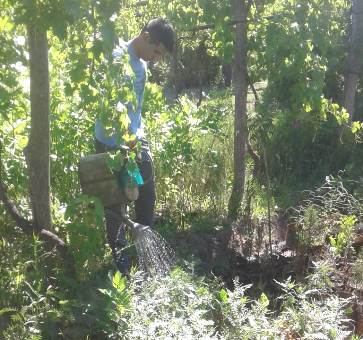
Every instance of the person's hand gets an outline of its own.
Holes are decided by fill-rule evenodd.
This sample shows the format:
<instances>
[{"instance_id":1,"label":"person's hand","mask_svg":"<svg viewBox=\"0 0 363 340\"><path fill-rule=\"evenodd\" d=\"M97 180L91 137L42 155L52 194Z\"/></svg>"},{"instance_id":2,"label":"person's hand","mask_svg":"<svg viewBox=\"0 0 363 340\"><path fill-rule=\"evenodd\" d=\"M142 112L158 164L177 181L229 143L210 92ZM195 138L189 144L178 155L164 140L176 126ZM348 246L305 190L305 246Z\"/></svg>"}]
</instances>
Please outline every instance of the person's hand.
<instances>
[{"instance_id":1,"label":"person's hand","mask_svg":"<svg viewBox=\"0 0 363 340\"><path fill-rule=\"evenodd\" d=\"M137 143L137 139L133 139L135 140L131 140L127 142L127 145L131 150L134 149Z\"/></svg>"},{"instance_id":2,"label":"person's hand","mask_svg":"<svg viewBox=\"0 0 363 340\"><path fill-rule=\"evenodd\" d=\"M135 134L132 134L129 130L123 137L124 142L126 146L130 148L130 150L134 149L135 148L137 143L137 139Z\"/></svg>"}]
</instances>

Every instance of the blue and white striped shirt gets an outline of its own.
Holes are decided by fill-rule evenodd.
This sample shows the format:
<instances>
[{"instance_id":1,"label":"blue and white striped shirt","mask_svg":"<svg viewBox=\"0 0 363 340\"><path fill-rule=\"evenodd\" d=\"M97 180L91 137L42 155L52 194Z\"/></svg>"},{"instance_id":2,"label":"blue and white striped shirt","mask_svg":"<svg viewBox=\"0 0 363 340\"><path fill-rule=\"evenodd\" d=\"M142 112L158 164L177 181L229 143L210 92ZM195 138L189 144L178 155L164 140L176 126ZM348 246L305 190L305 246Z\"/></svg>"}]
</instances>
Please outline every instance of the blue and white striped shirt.
<instances>
[{"instance_id":1,"label":"blue and white striped shirt","mask_svg":"<svg viewBox=\"0 0 363 340\"><path fill-rule=\"evenodd\" d=\"M135 75L134 82L134 89L136 97L136 107L134 108L131 102L125 103L130 121L129 132L136 135L138 139L144 138L144 127L141 114L142 108L142 104L145 86L147 74L147 62L137 57L134 47L132 46L130 42L125 43L121 42L113 51L112 55L116 61L122 57L126 51L126 48L129 55L129 62ZM112 147L117 147L116 136L106 136L105 130L101 121L97 118L95 125L95 136L97 140L106 145Z\"/></svg>"}]
</instances>

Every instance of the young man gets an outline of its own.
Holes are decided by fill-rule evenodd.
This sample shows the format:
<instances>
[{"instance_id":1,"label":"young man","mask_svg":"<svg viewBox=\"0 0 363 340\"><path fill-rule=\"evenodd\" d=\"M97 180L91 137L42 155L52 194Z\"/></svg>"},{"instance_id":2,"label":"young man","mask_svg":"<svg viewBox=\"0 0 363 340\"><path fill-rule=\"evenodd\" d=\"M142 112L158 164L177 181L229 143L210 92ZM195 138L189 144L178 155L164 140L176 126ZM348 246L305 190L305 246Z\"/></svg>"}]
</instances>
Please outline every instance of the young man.
<instances>
[{"instance_id":1,"label":"young man","mask_svg":"<svg viewBox=\"0 0 363 340\"><path fill-rule=\"evenodd\" d=\"M158 18L150 21L142 30L140 34L122 46L118 46L113 52L113 56L115 61L122 57L124 53L128 53L129 57L129 62L134 73L134 90L136 97L136 105L133 106L129 103L125 103L128 110L128 114L130 121L129 132L135 135L142 145L141 160L138 164L144 183L139 189L139 197L135 202L135 211L136 217L135 222L153 227L154 209L156 196L152 164L152 160L149 149L148 143L145 138L144 129L141 112L145 84L147 76L147 62L159 62L166 53L172 53L174 46L174 33L173 28L169 22L164 19ZM125 252L117 255L117 247L121 248L127 245L121 218L121 204L115 206L105 207L105 215L107 236L108 242L112 250L118 269L122 272L127 272L130 266L130 262ZM105 131L99 119L95 124L96 152L99 153L117 148L116 139L113 135L106 137Z\"/></svg>"}]
</instances>

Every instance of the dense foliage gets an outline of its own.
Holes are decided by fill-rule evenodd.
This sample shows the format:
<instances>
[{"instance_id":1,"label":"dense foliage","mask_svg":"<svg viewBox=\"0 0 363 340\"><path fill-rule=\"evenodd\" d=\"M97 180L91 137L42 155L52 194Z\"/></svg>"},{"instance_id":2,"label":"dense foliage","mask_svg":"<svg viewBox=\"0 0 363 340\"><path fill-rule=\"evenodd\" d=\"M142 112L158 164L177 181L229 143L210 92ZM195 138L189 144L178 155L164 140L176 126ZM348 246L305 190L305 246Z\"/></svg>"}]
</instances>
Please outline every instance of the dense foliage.
<instances>
[{"instance_id":1,"label":"dense foliage","mask_svg":"<svg viewBox=\"0 0 363 340\"><path fill-rule=\"evenodd\" d=\"M25 235L0 204L0 337L42 339L120 338L203 339L343 339L353 334L350 306L354 305L353 299L342 299L337 293L342 285L346 296L362 290L362 256L355 241L362 222L362 133L363 79L361 74L356 97L356 120L351 123L343 104L345 61L350 31L350 2L345 0L252 1L248 17L248 120L250 152L247 156L247 179L239 219L232 227L226 218L228 202L233 182L233 89L225 86L223 69L233 63L234 22L230 2L201 0L99 1L25 1L5 0L0 3L0 162L0 180L23 217L32 218L28 194L28 171L24 154L31 126L30 105L28 24L35 24L48 32L50 76L50 123L51 207L55 233L65 241L75 262L75 275L70 278L56 249L50 249L35 235ZM103 207L97 199L82 194L78 177L78 164L81 157L94 152L94 120L98 117L120 134L119 138L129 139L125 108L117 105L120 99L133 100L132 86L119 74L132 73L126 62L115 63L111 53L119 38L126 41L136 35L147 21L157 15L171 19L178 34L176 53L151 68L143 104L143 114L154 159L159 220L156 227L175 246L178 256L194 263L183 265L164 277L147 277L135 268L129 279L116 272L104 234ZM258 274L252 286L245 284L241 256L229 240L222 242L224 233L237 230L245 251L249 244L258 244L258 249L246 255L264 262L264 244L268 244L267 225L275 238L267 247L277 253L282 218L287 218L295 238L293 250L297 265L279 282ZM203 263L218 256L225 257L226 282L203 271ZM194 231L203 241L195 246L208 249L192 249ZM341 268L352 274L347 280L338 275ZM193 256L203 252L208 254L203 259Z\"/></svg>"}]
</instances>

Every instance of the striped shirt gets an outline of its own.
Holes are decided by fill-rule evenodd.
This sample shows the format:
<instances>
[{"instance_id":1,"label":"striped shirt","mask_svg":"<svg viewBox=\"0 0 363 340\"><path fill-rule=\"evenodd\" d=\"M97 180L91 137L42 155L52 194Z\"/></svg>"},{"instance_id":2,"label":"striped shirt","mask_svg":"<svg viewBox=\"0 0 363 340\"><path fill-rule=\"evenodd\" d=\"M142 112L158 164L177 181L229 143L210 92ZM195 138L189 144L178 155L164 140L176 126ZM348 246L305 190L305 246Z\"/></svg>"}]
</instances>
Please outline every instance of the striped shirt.
<instances>
[{"instance_id":1,"label":"striped shirt","mask_svg":"<svg viewBox=\"0 0 363 340\"><path fill-rule=\"evenodd\" d=\"M147 74L147 62L137 57L134 47L131 44L131 42L120 42L119 46L114 49L112 54L116 62L119 59L127 52L129 55L129 62L135 76L133 85L136 98L136 106L135 108L131 102L126 103L122 103L126 106L129 119L130 119L129 132L136 135L137 139L142 139L144 136L144 127L141 114L142 108L142 104L146 80ZM95 125L95 136L97 140L106 145L112 147L117 147L116 136L106 136L105 130L101 121L97 118Z\"/></svg>"}]
</instances>

